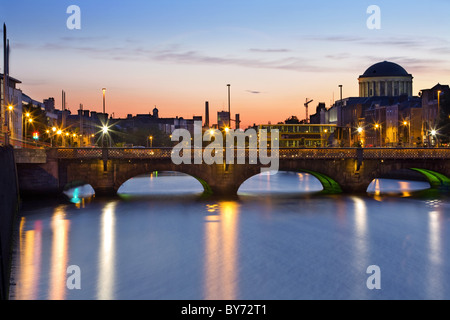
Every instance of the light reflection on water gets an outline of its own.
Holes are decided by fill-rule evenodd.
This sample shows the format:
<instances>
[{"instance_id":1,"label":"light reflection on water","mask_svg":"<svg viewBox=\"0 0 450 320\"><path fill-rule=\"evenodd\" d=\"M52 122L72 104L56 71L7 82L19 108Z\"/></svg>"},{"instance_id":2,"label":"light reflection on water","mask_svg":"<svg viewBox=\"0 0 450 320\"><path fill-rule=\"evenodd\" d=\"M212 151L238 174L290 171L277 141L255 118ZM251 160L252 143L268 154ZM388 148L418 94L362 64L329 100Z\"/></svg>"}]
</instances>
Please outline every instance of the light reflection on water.
<instances>
[{"instance_id":1,"label":"light reflection on water","mask_svg":"<svg viewBox=\"0 0 450 320\"><path fill-rule=\"evenodd\" d=\"M367 192L376 196L383 194L396 194L401 195L405 197L409 197L414 192L430 189L430 185L428 182L416 181L408 181L389 179L376 179L368 186Z\"/></svg>"},{"instance_id":2,"label":"light reflection on water","mask_svg":"<svg viewBox=\"0 0 450 320\"><path fill-rule=\"evenodd\" d=\"M450 204L447 198L422 199L418 198L386 197L379 198L356 196L303 196L298 184L313 178L307 175L283 174L270 177L271 186L263 185L268 176L255 177L240 189L243 198L232 201L198 200L183 196L176 198L139 198L129 201L114 199L95 199L81 206L77 203L38 207L31 202L22 213L17 252L13 266L11 299L257 299L450 299L450 259L449 254L450 238L445 236L450 230ZM377 265L381 268L382 291L372 291L366 287L368 265ZM68 265L78 265L81 270L81 290L68 290L66 286ZM167 187L187 182L184 177L164 177L159 174L158 181L168 181ZM149 176L135 179L137 191L155 182ZM282 190L301 194L291 197L279 197ZM403 187L420 188L412 182L402 183ZM251 193L258 187L264 196ZM77 198L84 199L80 188L76 194ZM317 192L317 185L310 184L308 188Z\"/></svg>"}]
</instances>

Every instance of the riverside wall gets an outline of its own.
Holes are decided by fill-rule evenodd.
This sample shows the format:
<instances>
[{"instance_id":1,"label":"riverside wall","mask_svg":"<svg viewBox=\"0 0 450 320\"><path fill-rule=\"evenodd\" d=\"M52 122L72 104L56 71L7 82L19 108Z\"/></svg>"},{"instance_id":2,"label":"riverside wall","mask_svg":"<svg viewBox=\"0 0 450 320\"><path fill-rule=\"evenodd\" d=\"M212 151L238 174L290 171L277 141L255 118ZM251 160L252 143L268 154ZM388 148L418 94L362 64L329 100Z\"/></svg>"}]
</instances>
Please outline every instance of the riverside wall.
<instances>
[{"instance_id":1,"label":"riverside wall","mask_svg":"<svg viewBox=\"0 0 450 320\"><path fill-rule=\"evenodd\" d=\"M17 172L14 155L14 149L9 146L0 146L0 300L7 300L9 293L9 285L11 266L13 232L16 219L18 215L20 201L18 185Z\"/></svg>"}]
</instances>

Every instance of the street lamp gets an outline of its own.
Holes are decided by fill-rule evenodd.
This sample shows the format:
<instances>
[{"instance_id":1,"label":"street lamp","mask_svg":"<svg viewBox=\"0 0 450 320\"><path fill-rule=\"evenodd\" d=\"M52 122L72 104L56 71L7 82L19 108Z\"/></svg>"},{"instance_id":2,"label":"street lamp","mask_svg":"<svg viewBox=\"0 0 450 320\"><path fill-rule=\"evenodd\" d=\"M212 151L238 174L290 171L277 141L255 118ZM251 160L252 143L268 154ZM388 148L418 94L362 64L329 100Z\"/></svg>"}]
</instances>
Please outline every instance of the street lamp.
<instances>
[{"instance_id":1,"label":"street lamp","mask_svg":"<svg viewBox=\"0 0 450 320\"><path fill-rule=\"evenodd\" d=\"M379 142L379 147L381 147L381 125L377 123L374 126L376 130L375 129L376 137L376 144L378 145ZM378 142L378 139L378 129L380 129L380 138Z\"/></svg>"},{"instance_id":2,"label":"street lamp","mask_svg":"<svg viewBox=\"0 0 450 320\"><path fill-rule=\"evenodd\" d=\"M434 129L430 131L431 136L433 136L433 140L434 139L436 143L436 147L439 147L439 143L437 139L437 131Z\"/></svg>"},{"instance_id":3,"label":"street lamp","mask_svg":"<svg viewBox=\"0 0 450 320\"><path fill-rule=\"evenodd\" d=\"M151 149L153 146L153 136L149 136L149 140L151 145L150 146Z\"/></svg>"},{"instance_id":4,"label":"street lamp","mask_svg":"<svg viewBox=\"0 0 450 320\"><path fill-rule=\"evenodd\" d=\"M108 128L105 124L102 128L102 148L104 148L105 147L104 142L105 135L108 134Z\"/></svg>"},{"instance_id":5,"label":"street lamp","mask_svg":"<svg viewBox=\"0 0 450 320\"><path fill-rule=\"evenodd\" d=\"M232 85L228 84L227 83L228 91L228 106L229 122L229 126L231 129L231 118L230 103L230 86Z\"/></svg>"},{"instance_id":6,"label":"street lamp","mask_svg":"<svg viewBox=\"0 0 450 320\"><path fill-rule=\"evenodd\" d=\"M52 132L48 129L47 128L46 132L48 136L48 138L49 138L51 143L50 144L51 147L53 147L52 140L52 134L49 132Z\"/></svg>"},{"instance_id":7,"label":"street lamp","mask_svg":"<svg viewBox=\"0 0 450 320\"><path fill-rule=\"evenodd\" d=\"M32 123L28 120L32 120L30 118L31 115L30 112L26 112L25 115L25 120L23 121L25 126L25 132L24 136L25 140L24 138L25 142L27 139L27 133L28 123Z\"/></svg>"},{"instance_id":8,"label":"street lamp","mask_svg":"<svg viewBox=\"0 0 450 320\"><path fill-rule=\"evenodd\" d=\"M364 131L362 127L358 127L357 129L358 135L359 133L358 138L358 142L362 147L362 145L361 141L362 143L361 135L363 132Z\"/></svg>"},{"instance_id":9,"label":"street lamp","mask_svg":"<svg viewBox=\"0 0 450 320\"><path fill-rule=\"evenodd\" d=\"M411 146L411 123L412 122L404 120L406 121L403 121L403 124L405 127L408 126L408 137L407 142L408 140L408 145Z\"/></svg>"},{"instance_id":10,"label":"street lamp","mask_svg":"<svg viewBox=\"0 0 450 320\"><path fill-rule=\"evenodd\" d=\"M8 105L8 111L7 128L8 132L7 135L10 134L11 126L12 113L14 110L14 106L12 105ZM8 144L7 142L9 138L8 136L5 140L6 144Z\"/></svg>"}]
</instances>

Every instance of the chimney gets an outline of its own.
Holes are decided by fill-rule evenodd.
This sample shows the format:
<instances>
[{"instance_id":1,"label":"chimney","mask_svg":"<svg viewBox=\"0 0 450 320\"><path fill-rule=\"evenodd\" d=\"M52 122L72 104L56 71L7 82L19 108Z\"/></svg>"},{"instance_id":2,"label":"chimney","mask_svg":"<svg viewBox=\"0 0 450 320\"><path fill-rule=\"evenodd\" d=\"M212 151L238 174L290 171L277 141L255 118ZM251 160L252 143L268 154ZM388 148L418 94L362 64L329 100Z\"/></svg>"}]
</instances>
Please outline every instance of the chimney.
<instances>
[{"instance_id":1,"label":"chimney","mask_svg":"<svg viewBox=\"0 0 450 320\"><path fill-rule=\"evenodd\" d=\"M209 120L209 103L207 100L205 103L205 127L209 128L210 127Z\"/></svg>"},{"instance_id":2,"label":"chimney","mask_svg":"<svg viewBox=\"0 0 450 320\"><path fill-rule=\"evenodd\" d=\"M240 129L240 114L236 114L235 117L235 123L236 129L235 127L236 131L238 129Z\"/></svg>"}]
</instances>

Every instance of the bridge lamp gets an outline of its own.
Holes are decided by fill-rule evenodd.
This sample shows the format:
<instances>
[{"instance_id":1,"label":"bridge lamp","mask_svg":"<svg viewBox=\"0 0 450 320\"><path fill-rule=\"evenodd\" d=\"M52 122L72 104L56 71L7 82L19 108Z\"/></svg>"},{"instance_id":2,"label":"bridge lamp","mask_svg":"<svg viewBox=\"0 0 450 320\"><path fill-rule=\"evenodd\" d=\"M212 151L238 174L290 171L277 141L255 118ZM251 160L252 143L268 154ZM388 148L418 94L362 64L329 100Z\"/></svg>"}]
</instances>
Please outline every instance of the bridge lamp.
<instances>
[{"instance_id":1,"label":"bridge lamp","mask_svg":"<svg viewBox=\"0 0 450 320\"><path fill-rule=\"evenodd\" d=\"M107 126L103 126L102 129L103 134L107 134L109 130Z\"/></svg>"},{"instance_id":2,"label":"bridge lamp","mask_svg":"<svg viewBox=\"0 0 450 320\"><path fill-rule=\"evenodd\" d=\"M359 127L358 127L357 131L359 132L357 133L362 133L363 132L363 128Z\"/></svg>"},{"instance_id":3,"label":"bridge lamp","mask_svg":"<svg viewBox=\"0 0 450 320\"><path fill-rule=\"evenodd\" d=\"M224 129L226 133L229 133L230 129L229 127L225 127L225 129Z\"/></svg>"}]
</instances>

